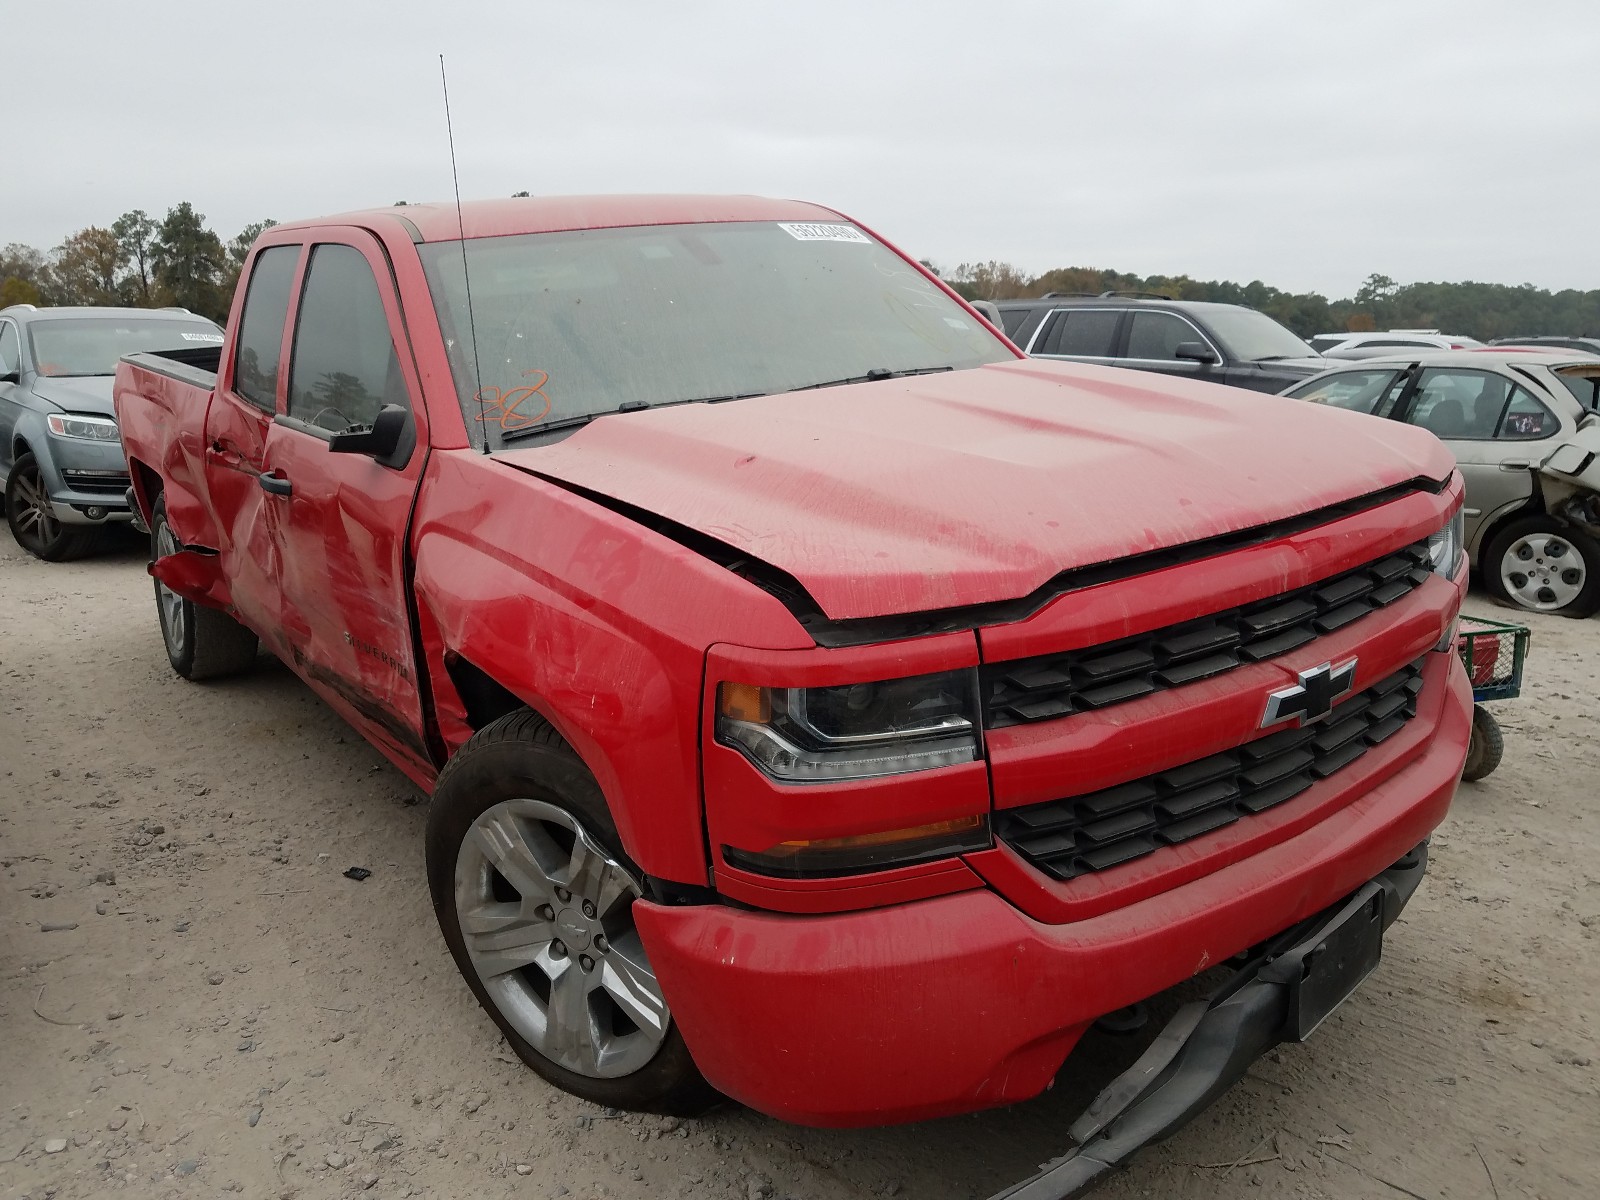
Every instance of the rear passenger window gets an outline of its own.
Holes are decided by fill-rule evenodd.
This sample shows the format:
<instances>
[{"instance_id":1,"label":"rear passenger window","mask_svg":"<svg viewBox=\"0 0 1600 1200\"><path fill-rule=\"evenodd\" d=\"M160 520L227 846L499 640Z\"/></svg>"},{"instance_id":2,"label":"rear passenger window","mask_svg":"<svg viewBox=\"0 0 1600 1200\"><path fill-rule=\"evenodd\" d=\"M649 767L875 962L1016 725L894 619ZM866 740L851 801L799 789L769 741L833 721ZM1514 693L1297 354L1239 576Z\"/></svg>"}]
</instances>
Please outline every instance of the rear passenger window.
<instances>
[{"instance_id":1,"label":"rear passenger window","mask_svg":"<svg viewBox=\"0 0 1600 1200\"><path fill-rule=\"evenodd\" d=\"M1555 435L1559 427L1556 418L1530 394L1519 387L1515 387L1510 402L1507 407L1497 436L1502 439L1519 440L1535 440Z\"/></svg>"},{"instance_id":2,"label":"rear passenger window","mask_svg":"<svg viewBox=\"0 0 1600 1200\"><path fill-rule=\"evenodd\" d=\"M309 425L335 432L372 423L383 403L407 404L406 392L377 284L365 256L351 246L328 244L315 247L301 298L292 352L288 414Z\"/></svg>"},{"instance_id":3,"label":"rear passenger window","mask_svg":"<svg viewBox=\"0 0 1600 1200\"><path fill-rule=\"evenodd\" d=\"M1176 361L1175 349L1179 344L1196 342L1208 344L1195 327L1183 319L1169 313L1153 312L1135 312L1132 316L1126 356L1131 359Z\"/></svg>"},{"instance_id":4,"label":"rear passenger window","mask_svg":"<svg viewBox=\"0 0 1600 1200\"><path fill-rule=\"evenodd\" d=\"M257 256L250 277L239 329L233 389L255 405L269 412L275 409L280 350L294 274L300 250L299 245L267 248Z\"/></svg>"},{"instance_id":5,"label":"rear passenger window","mask_svg":"<svg viewBox=\"0 0 1600 1200\"><path fill-rule=\"evenodd\" d=\"M1428 369L1420 377L1408 421L1432 432L1441 439L1486 440L1495 437L1513 385L1501 376L1474 370Z\"/></svg>"},{"instance_id":6,"label":"rear passenger window","mask_svg":"<svg viewBox=\"0 0 1600 1200\"><path fill-rule=\"evenodd\" d=\"M1041 343L1034 353L1048 355L1092 357L1112 357L1116 330L1122 314L1116 310L1067 310L1057 314L1041 339Z\"/></svg>"}]
</instances>

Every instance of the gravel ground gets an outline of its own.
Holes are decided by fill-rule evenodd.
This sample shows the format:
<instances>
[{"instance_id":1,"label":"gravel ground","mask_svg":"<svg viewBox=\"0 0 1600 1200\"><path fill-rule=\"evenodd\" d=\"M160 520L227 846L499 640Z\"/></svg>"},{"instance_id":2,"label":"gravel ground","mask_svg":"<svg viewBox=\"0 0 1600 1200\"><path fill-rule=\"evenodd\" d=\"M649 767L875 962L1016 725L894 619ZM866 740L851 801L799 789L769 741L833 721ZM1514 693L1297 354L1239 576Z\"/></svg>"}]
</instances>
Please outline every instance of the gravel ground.
<instances>
[{"instance_id":1,"label":"gravel ground","mask_svg":"<svg viewBox=\"0 0 1600 1200\"><path fill-rule=\"evenodd\" d=\"M667 1197L982 1197L1063 1150L1075 1111L1129 1054L1128 1043L1092 1037L1072 1060L1072 1081L1014 1109L889 1130L813 1132L730 1107L688 1123L605 1111L552 1090L516 1062L455 972L434 924L422 869L423 796L271 659L246 679L189 685L167 669L138 543L83 564L45 565L5 541L0 564L0 1197L189 1196ZM1508 748L1499 773L1463 789L1435 844L1431 876L1389 939L1380 971L1306 1044L1277 1051L1172 1142L1151 1149L1099 1193L1105 1197L1558 1198L1600 1194L1600 745L1594 737L1600 623L1538 618L1524 699L1499 706ZM372 870L364 883L341 876L353 864Z\"/></svg>"}]
</instances>

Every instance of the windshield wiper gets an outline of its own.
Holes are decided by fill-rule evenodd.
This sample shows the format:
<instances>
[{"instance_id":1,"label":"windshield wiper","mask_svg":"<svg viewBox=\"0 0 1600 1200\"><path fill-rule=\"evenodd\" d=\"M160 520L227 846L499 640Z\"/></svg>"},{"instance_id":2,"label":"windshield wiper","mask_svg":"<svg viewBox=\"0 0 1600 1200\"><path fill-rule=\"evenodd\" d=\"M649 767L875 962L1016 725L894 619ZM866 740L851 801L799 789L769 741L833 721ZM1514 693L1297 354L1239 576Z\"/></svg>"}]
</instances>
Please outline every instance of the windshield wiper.
<instances>
[{"instance_id":1,"label":"windshield wiper","mask_svg":"<svg viewBox=\"0 0 1600 1200\"><path fill-rule=\"evenodd\" d=\"M884 368L873 368L861 375L820 382L789 389L789 391L813 390L823 388L912 376L954 371L954 367L946 365L933 367L898 370L892 370Z\"/></svg>"},{"instance_id":2,"label":"windshield wiper","mask_svg":"<svg viewBox=\"0 0 1600 1200\"><path fill-rule=\"evenodd\" d=\"M628 401L613 410L577 415L532 425L516 427L502 432L501 437L502 444L539 434L580 427L602 416L629 413L696 403L712 404L751 398L767 394L760 392L750 392L652 403L641 401Z\"/></svg>"}]
</instances>

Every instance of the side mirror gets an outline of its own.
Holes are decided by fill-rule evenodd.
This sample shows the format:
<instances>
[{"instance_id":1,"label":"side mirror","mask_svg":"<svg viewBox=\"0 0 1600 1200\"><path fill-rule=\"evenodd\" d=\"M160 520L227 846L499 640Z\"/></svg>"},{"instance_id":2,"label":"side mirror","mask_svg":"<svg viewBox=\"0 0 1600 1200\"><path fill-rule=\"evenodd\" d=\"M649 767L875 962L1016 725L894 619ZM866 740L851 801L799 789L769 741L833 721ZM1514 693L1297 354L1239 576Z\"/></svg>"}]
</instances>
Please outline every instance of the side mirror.
<instances>
[{"instance_id":1,"label":"side mirror","mask_svg":"<svg viewBox=\"0 0 1600 1200\"><path fill-rule=\"evenodd\" d=\"M1214 364L1220 361L1215 351L1201 341L1186 341L1176 345L1173 351L1174 357L1179 360L1192 361L1204 364Z\"/></svg>"},{"instance_id":2,"label":"side mirror","mask_svg":"<svg viewBox=\"0 0 1600 1200\"><path fill-rule=\"evenodd\" d=\"M415 445L415 428L409 410L399 405L384 404L371 425L354 427L331 435L328 444L329 453L351 453L368 455L381 464L396 469L404 467Z\"/></svg>"}]
</instances>

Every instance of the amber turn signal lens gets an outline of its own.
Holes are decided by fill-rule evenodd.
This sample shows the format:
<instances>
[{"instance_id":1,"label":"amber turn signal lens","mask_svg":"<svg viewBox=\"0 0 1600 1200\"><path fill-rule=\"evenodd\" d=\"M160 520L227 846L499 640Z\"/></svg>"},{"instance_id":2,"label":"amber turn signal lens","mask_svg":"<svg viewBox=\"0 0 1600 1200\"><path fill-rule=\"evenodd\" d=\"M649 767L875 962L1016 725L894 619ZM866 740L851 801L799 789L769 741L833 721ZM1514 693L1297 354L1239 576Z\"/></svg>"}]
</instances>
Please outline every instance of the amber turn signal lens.
<instances>
[{"instance_id":1,"label":"amber turn signal lens","mask_svg":"<svg viewBox=\"0 0 1600 1200\"><path fill-rule=\"evenodd\" d=\"M719 690L719 710L722 717L732 720L763 724L770 722L772 714L769 689L750 684L722 683Z\"/></svg>"},{"instance_id":2,"label":"amber turn signal lens","mask_svg":"<svg viewBox=\"0 0 1600 1200\"><path fill-rule=\"evenodd\" d=\"M760 874L785 878L815 878L857 875L985 849L992 845L986 816L974 815L907 828L834 838L785 841L758 853L723 845L723 859L731 866Z\"/></svg>"},{"instance_id":3,"label":"amber turn signal lens","mask_svg":"<svg viewBox=\"0 0 1600 1200\"><path fill-rule=\"evenodd\" d=\"M766 852L774 856L787 852L795 853L805 850L821 851L859 849L979 831L985 828L985 818L977 815L913 827L828 839L784 841Z\"/></svg>"}]
</instances>

